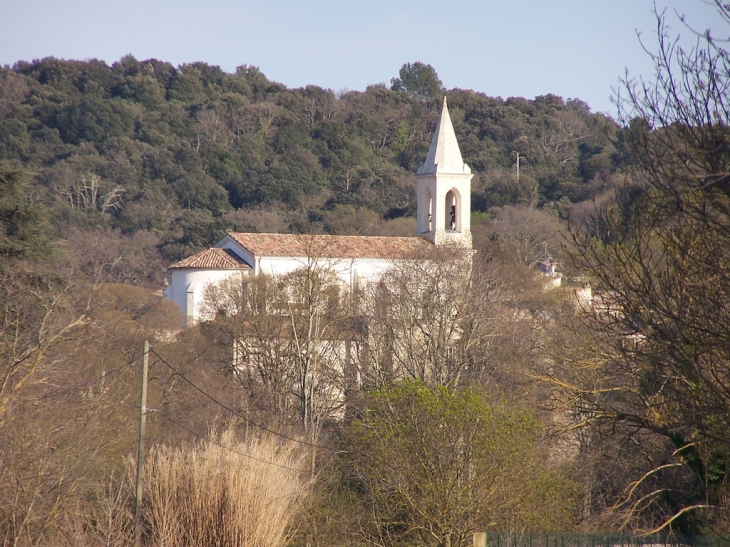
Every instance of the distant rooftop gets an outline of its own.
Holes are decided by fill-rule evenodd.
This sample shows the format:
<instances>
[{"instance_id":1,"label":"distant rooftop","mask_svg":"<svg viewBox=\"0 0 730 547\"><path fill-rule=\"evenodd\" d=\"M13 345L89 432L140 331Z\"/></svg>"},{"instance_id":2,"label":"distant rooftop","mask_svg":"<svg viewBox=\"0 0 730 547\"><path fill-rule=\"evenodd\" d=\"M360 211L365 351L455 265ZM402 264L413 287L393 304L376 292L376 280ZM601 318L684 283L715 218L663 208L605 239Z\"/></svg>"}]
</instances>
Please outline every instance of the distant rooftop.
<instances>
[{"instance_id":1,"label":"distant rooftop","mask_svg":"<svg viewBox=\"0 0 730 547\"><path fill-rule=\"evenodd\" d=\"M345 258L401 259L414 257L433 250L433 245L420 237L385 237L363 236L310 235L256 233L228 233L232 239L257 256L282 257L300 257Z\"/></svg>"},{"instance_id":2,"label":"distant rooftop","mask_svg":"<svg viewBox=\"0 0 730 547\"><path fill-rule=\"evenodd\" d=\"M212 248L182 260L170 266L170 268L195 268L218 269L250 269L250 266L244 262L242 258L229 249Z\"/></svg>"}]
</instances>

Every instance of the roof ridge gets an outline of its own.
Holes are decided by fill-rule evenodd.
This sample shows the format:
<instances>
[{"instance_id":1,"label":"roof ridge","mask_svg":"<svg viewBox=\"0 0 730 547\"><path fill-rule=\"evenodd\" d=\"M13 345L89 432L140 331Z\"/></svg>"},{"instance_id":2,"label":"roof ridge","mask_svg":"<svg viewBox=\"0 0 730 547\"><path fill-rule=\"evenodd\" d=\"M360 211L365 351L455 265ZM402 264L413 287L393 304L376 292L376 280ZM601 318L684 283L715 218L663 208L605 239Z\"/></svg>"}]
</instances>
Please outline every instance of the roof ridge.
<instances>
[{"instance_id":1,"label":"roof ridge","mask_svg":"<svg viewBox=\"0 0 730 547\"><path fill-rule=\"evenodd\" d=\"M332 238L353 238L386 239L420 239L418 235L408 236L398 236L366 235L334 234L293 234L269 232L229 232L229 235L234 234L241 234L261 236L299 237L306 238L315 238L319 237Z\"/></svg>"},{"instance_id":2,"label":"roof ridge","mask_svg":"<svg viewBox=\"0 0 730 547\"><path fill-rule=\"evenodd\" d=\"M314 234L271 234L236 232L228 233L231 239L255 255L261 256L284 257L319 255L323 257L348 259L363 258L406 258L416 252L431 246L429 242L417 236L373 236Z\"/></svg>"},{"instance_id":3,"label":"roof ridge","mask_svg":"<svg viewBox=\"0 0 730 547\"><path fill-rule=\"evenodd\" d=\"M230 249L224 249L213 247L185 258L169 266L169 268L206 268L229 269L250 269L250 266L234 251Z\"/></svg>"}]
</instances>

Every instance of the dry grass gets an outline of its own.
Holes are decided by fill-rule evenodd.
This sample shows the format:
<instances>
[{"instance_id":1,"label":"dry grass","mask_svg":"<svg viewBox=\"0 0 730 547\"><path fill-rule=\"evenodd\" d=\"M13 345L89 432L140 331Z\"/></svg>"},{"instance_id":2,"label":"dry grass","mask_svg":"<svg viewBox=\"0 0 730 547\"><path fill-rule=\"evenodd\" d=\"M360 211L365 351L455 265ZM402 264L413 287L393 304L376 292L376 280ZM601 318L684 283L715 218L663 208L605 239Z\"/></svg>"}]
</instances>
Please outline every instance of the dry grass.
<instances>
[{"instance_id":1,"label":"dry grass","mask_svg":"<svg viewBox=\"0 0 730 547\"><path fill-rule=\"evenodd\" d=\"M145 473L145 513L149 526L149 543L161 547L184 546L192 547L231 546L278 547L284 545L289 524L307 488L306 474L296 471L304 467L304 455L294 443L282 444L266 438L237 441L234 434L229 431L218 436L217 443L207 442L191 448L157 447L150 452Z\"/></svg>"}]
</instances>

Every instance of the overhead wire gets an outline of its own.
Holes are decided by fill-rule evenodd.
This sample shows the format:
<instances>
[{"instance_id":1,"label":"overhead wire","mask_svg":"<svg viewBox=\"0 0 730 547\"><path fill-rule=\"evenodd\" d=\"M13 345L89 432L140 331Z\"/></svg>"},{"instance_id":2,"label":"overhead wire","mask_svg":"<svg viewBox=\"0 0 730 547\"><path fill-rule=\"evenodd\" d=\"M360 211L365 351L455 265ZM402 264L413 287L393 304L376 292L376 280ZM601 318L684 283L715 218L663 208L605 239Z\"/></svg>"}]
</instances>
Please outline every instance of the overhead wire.
<instances>
[{"instance_id":1,"label":"overhead wire","mask_svg":"<svg viewBox=\"0 0 730 547\"><path fill-rule=\"evenodd\" d=\"M149 351L157 356L163 364L164 364L180 377L194 389L216 404L223 408L232 414L240 418L250 425L274 435L296 443L328 451L337 452L339 450L294 438L278 432L267 427L239 413L203 390L168 362L153 349Z\"/></svg>"},{"instance_id":2,"label":"overhead wire","mask_svg":"<svg viewBox=\"0 0 730 547\"><path fill-rule=\"evenodd\" d=\"M228 447L217 441L199 433L172 419L161 412L157 412L156 415L197 437L226 450L236 454L250 459L259 462L281 468L298 472L307 472L307 470L292 467L261 459Z\"/></svg>"},{"instance_id":3,"label":"overhead wire","mask_svg":"<svg viewBox=\"0 0 730 547\"><path fill-rule=\"evenodd\" d=\"M201 389L154 350L149 350L152 354L193 388L215 403L251 425L278 437L307 446L333 451L331 448L300 440L283 434L266 427L242 415ZM304 470L265 460L256 457L236 450L197 432L160 412L155 412L158 416L178 427L197 437L231 452L258 462L298 472L306 472ZM106 378L131 366L145 355L141 354L122 365L109 371L105 371L97 377L91 380L65 387L61 387L32 400L41 401L51 398L98 383Z\"/></svg>"},{"instance_id":4,"label":"overhead wire","mask_svg":"<svg viewBox=\"0 0 730 547\"><path fill-rule=\"evenodd\" d=\"M143 357L141 353L140 355L129 361L123 365L109 371L105 371L97 377L91 380L81 383L66 387L60 387L40 397L33 399L40 401L60 395L89 386L103 380L116 373L124 369L133 365L137 361Z\"/></svg>"}]
</instances>

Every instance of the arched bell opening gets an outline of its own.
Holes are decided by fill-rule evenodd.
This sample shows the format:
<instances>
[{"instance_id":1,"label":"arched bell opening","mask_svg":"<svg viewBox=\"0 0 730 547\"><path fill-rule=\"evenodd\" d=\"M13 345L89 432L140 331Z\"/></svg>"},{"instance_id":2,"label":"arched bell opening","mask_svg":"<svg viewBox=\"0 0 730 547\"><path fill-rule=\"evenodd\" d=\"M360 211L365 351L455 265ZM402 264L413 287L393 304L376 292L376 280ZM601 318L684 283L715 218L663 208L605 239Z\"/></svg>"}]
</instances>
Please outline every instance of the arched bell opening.
<instances>
[{"instance_id":1,"label":"arched bell opening","mask_svg":"<svg viewBox=\"0 0 730 547\"><path fill-rule=\"evenodd\" d=\"M421 227L421 233L429 233L433 231L433 199L429 188L424 188L423 201L424 207L421 213L422 217L418 220Z\"/></svg>"},{"instance_id":2,"label":"arched bell opening","mask_svg":"<svg viewBox=\"0 0 730 547\"><path fill-rule=\"evenodd\" d=\"M445 231L452 231L461 232L461 223L459 217L461 202L460 194L454 189L452 189L446 194L444 215L445 221Z\"/></svg>"}]
</instances>

